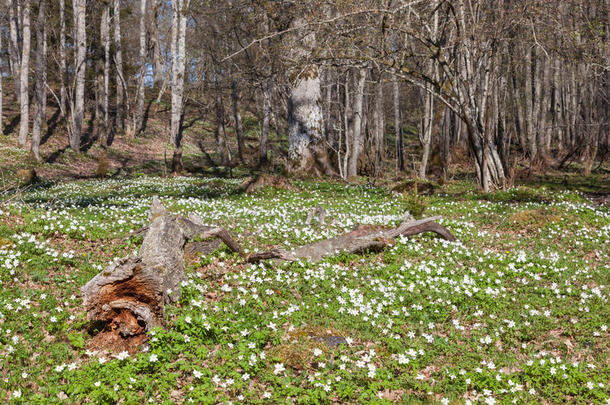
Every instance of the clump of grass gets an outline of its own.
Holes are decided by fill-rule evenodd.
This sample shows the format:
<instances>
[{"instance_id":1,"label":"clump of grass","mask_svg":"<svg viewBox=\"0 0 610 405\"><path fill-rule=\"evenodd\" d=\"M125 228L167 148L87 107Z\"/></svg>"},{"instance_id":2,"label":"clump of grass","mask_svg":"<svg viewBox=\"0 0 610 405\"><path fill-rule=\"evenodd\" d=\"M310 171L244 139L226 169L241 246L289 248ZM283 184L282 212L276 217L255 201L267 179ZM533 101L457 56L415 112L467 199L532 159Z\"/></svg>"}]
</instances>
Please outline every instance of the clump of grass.
<instances>
[{"instance_id":1,"label":"clump of grass","mask_svg":"<svg viewBox=\"0 0 610 405\"><path fill-rule=\"evenodd\" d=\"M392 191L400 193L406 193L406 192L419 194L424 195L433 195L435 190L439 185L433 182L423 180L415 179L408 179L399 183L392 187Z\"/></svg>"},{"instance_id":2,"label":"clump of grass","mask_svg":"<svg viewBox=\"0 0 610 405\"><path fill-rule=\"evenodd\" d=\"M550 223L558 222L561 218L556 208L539 208L537 209L532 209L519 211L511 215L510 220L510 226L515 229L528 231L541 228Z\"/></svg>"},{"instance_id":3,"label":"clump of grass","mask_svg":"<svg viewBox=\"0 0 610 405\"><path fill-rule=\"evenodd\" d=\"M403 195L402 199L402 203L405 210L411 214L415 219L421 219L429 203L426 198L418 194L416 190L413 192Z\"/></svg>"},{"instance_id":4,"label":"clump of grass","mask_svg":"<svg viewBox=\"0 0 610 405\"><path fill-rule=\"evenodd\" d=\"M36 171L32 168L28 168L30 169L22 169L18 170L17 169L16 176L20 181L22 185L29 185L37 182L38 181L38 177Z\"/></svg>"},{"instance_id":5,"label":"clump of grass","mask_svg":"<svg viewBox=\"0 0 610 405\"><path fill-rule=\"evenodd\" d=\"M494 193L487 193L483 195L483 199L493 202L516 203L539 202L544 202L548 200L548 198L540 194L538 190L533 189L526 187L517 187L509 190L502 191L498 191Z\"/></svg>"}]
</instances>

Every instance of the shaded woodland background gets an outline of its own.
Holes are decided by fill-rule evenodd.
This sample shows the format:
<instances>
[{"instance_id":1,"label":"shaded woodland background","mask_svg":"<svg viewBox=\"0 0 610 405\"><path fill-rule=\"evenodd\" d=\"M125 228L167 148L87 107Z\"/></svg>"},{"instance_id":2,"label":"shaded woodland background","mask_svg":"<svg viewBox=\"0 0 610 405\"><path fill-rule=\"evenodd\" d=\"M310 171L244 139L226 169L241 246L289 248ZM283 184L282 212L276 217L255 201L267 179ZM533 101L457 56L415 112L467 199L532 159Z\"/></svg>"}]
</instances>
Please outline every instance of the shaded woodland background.
<instances>
[{"instance_id":1,"label":"shaded woodland background","mask_svg":"<svg viewBox=\"0 0 610 405\"><path fill-rule=\"evenodd\" d=\"M163 156L163 163L172 173L205 168L253 168L309 176L332 176L350 180L360 176L375 178L389 175L446 178L454 163L474 174L479 187L486 191L510 187L516 179L572 166L588 177L593 171L606 172L604 165L610 149L609 110L610 0L527 1L443 0L425 1L381 0L370 1L160 0L65 1L29 0L5 0L0 16L1 127L6 145L30 151L33 162L46 162L41 171L56 162L86 162L80 151L95 157L97 175L106 176L110 169Z\"/></svg>"}]
</instances>

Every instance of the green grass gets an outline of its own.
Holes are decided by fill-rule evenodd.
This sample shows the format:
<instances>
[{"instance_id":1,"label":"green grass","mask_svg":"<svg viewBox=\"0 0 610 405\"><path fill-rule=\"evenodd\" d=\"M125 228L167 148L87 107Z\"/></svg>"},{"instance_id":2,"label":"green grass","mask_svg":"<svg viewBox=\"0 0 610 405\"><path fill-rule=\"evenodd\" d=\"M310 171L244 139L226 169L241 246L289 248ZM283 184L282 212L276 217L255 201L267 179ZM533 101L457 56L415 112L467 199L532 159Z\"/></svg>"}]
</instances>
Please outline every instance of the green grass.
<instances>
[{"instance_id":1,"label":"green grass","mask_svg":"<svg viewBox=\"0 0 610 405\"><path fill-rule=\"evenodd\" d=\"M229 403L442 403L486 403L609 403L609 347L610 208L591 203L583 193L530 184L492 194L479 194L466 181L447 184L434 196L422 197L426 216L442 215L444 224L458 237L459 243L448 243L428 234L398 240L396 245L380 253L361 256L339 254L316 264L307 263L247 265L223 246L211 255L190 262L180 301L167 308L168 327L152 332L146 351L124 358L88 350L91 326L86 320L79 288L115 259L136 251L142 238L127 236L148 223L148 209L153 196L158 196L173 213L197 212L207 223L226 226L250 252L270 246L294 247L349 231L357 223L397 225L406 206L401 197L381 188L322 182L297 182L301 192L267 189L250 196L236 192L240 180L142 177L127 179L49 183L4 197L0 210L0 400L13 403ZM320 205L327 211L327 224L308 226L305 222L309 208ZM322 336L343 336L349 342L333 348L315 339Z\"/></svg>"}]
</instances>

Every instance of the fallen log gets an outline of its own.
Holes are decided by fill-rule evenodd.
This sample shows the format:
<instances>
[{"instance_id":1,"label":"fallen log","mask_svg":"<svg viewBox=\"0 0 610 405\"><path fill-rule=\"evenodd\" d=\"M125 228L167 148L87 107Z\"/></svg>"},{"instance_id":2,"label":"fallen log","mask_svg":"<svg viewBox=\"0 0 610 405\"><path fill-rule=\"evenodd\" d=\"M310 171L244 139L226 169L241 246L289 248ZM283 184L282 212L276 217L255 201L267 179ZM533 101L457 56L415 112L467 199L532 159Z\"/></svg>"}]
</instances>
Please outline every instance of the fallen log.
<instances>
[{"instance_id":1,"label":"fallen log","mask_svg":"<svg viewBox=\"0 0 610 405\"><path fill-rule=\"evenodd\" d=\"M367 225L360 225L350 232L336 237L312 243L291 251L280 249L274 249L267 251L250 254L246 259L249 263L255 263L264 260L272 259L288 261L293 261L304 259L315 262L335 253L344 252L357 254L367 251L378 251L392 244L395 238L399 236L409 236L426 232L434 232L449 241L456 241L455 236L446 228L436 222L441 217L433 217L419 220L405 220L397 228L385 229L383 227Z\"/></svg>"},{"instance_id":2,"label":"fallen log","mask_svg":"<svg viewBox=\"0 0 610 405\"><path fill-rule=\"evenodd\" d=\"M186 243L196 237L219 239L248 262L253 263L268 259L290 261L304 259L314 262L341 251L356 253L380 250L394 243L394 239L399 236L408 236L424 232L434 232L452 242L456 238L444 227L435 222L439 217L416 220L407 219L398 227L389 229L373 225L361 225L350 232L333 238L316 242L291 251L277 249L245 255L241 247L224 228L203 225L202 219L192 214L188 217L170 215L158 199L154 199L151 211L151 219L138 254L118 260L98 274L81 289L88 318L98 324L98 332L92 340L91 347L111 350L116 353L125 350L132 352L146 339L146 332L156 326L163 326L165 322L165 305L175 301L180 295L180 285L186 278L184 254ZM218 244L199 241L190 251L210 252Z\"/></svg>"},{"instance_id":3,"label":"fallen log","mask_svg":"<svg viewBox=\"0 0 610 405\"><path fill-rule=\"evenodd\" d=\"M188 218L169 215L158 199L154 199L151 211L151 221L138 254L134 256L124 258L112 264L82 287L84 305L89 319L98 322L102 331L95 336L93 345L115 351L132 350L145 340L145 332L156 326L163 326L165 319L164 305L174 301L179 297L181 281L186 280L184 256L184 249L187 242L197 236L204 238L218 238L235 251L242 254L242 250L225 228L203 226L201 219L193 215Z\"/></svg>"}]
</instances>

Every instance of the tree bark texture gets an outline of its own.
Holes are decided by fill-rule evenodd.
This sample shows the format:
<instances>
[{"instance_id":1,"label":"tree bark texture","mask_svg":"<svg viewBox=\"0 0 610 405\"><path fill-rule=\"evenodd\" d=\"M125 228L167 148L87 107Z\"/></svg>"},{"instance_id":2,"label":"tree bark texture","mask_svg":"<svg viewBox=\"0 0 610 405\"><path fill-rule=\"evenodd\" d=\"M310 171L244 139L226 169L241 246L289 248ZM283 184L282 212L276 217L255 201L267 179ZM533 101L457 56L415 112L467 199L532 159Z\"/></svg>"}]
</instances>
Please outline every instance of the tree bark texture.
<instances>
[{"instance_id":1,"label":"tree bark texture","mask_svg":"<svg viewBox=\"0 0 610 405\"><path fill-rule=\"evenodd\" d=\"M139 47L138 61L139 71L137 89L136 113L135 113L132 130L134 135L137 135L142 129L144 107L145 89L146 61L146 0L140 0L140 12Z\"/></svg>"},{"instance_id":2,"label":"tree bark texture","mask_svg":"<svg viewBox=\"0 0 610 405\"><path fill-rule=\"evenodd\" d=\"M244 163L243 148L243 128L240 110L239 107L239 90L237 81L233 80L231 84L232 86L232 93L231 91L233 106L233 111L235 126L235 130L237 141L237 151L240 162Z\"/></svg>"},{"instance_id":3,"label":"tree bark texture","mask_svg":"<svg viewBox=\"0 0 610 405\"><path fill-rule=\"evenodd\" d=\"M46 0L40 0L36 28L36 48L35 71L35 99L31 151L34 157L37 161L41 160L39 149L41 140L41 133L46 116L47 78L47 68L46 64L47 58L46 17Z\"/></svg>"},{"instance_id":4,"label":"tree bark texture","mask_svg":"<svg viewBox=\"0 0 610 405\"><path fill-rule=\"evenodd\" d=\"M30 0L23 0L22 33L22 47L20 73L20 93L20 124L18 141L21 148L26 146L29 129L29 72L30 50L31 35L30 18Z\"/></svg>"},{"instance_id":5,"label":"tree bark texture","mask_svg":"<svg viewBox=\"0 0 610 405\"><path fill-rule=\"evenodd\" d=\"M85 100L84 101L85 89L86 55L86 0L73 0L73 6L75 25L75 83L72 134L70 141L70 146L76 153L80 151L83 127Z\"/></svg>"}]
</instances>

